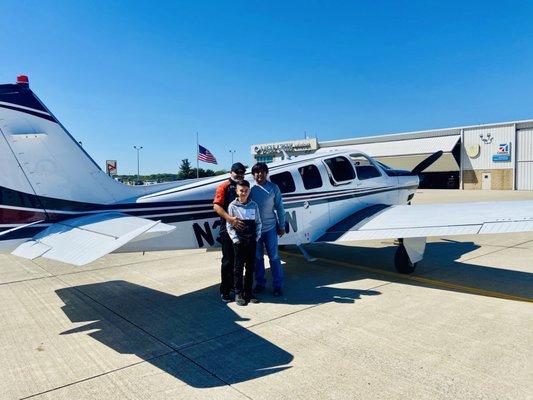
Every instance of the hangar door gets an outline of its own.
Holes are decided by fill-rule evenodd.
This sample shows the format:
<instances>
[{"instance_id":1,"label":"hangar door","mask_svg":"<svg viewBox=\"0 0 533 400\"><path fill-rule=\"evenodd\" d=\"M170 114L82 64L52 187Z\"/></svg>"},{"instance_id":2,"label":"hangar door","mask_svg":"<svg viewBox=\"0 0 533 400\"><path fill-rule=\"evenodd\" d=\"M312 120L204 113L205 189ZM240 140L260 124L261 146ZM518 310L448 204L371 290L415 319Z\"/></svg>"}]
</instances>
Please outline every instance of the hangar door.
<instances>
[{"instance_id":1,"label":"hangar door","mask_svg":"<svg viewBox=\"0 0 533 400\"><path fill-rule=\"evenodd\" d=\"M533 190L533 129L517 130L517 155L516 178L516 186L518 190Z\"/></svg>"}]
</instances>

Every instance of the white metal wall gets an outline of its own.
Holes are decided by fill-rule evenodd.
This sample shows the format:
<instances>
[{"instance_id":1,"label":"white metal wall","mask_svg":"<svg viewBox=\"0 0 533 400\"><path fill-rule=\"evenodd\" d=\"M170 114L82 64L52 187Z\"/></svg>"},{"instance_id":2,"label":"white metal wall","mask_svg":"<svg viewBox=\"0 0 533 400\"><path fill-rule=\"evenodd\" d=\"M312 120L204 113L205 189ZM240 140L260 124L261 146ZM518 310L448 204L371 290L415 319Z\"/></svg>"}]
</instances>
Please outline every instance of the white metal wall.
<instances>
[{"instance_id":1,"label":"white metal wall","mask_svg":"<svg viewBox=\"0 0 533 400\"><path fill-rule=\"evenodd\" d=\"M517 132L517 158L516 181L517 190L533 190L533 129L523 129L518 131Z\"/></svg>"},{"instance_id":2,"label":"white metal wall","mask_svg":"<svg viewBox=\"0 0 533 400\"><path fill-rule=\"evenodd\" d=\"M500 144L507 143L511 143L511 154L514 155L515 137L515 128L514 124L497 126L473 128L464 129L464 142L463 142L461 159L463 162L463 170L470 170L497 169L509 169L514 168L515 162L513 155L510 162L492 162L492 156L496 154ZM480 154L474 158L470 158L466 153L466 149L470 146L480 144ZM486 139L489 133L493 140L489 143L485 143L480 136L481 134Z\"/></svg>"}]
</instances>

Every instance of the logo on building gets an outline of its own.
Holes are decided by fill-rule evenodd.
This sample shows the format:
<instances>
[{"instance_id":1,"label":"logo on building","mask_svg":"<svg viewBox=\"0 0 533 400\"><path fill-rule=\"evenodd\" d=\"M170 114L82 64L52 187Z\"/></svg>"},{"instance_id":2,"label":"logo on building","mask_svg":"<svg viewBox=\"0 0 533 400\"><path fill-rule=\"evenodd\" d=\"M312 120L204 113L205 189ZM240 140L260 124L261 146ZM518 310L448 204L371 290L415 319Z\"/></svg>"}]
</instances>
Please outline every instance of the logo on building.
<instances>
[{"instance_id":1,"label":"logo on building","mask_svg":"<svg viewBox=\"0 0 533 400\"><path fill-rule=\"evenodd\" d=\"M282 151L289 152L304 152L317 150L318 146L316 137L311 139L307 139L292 141L283 142L252 145L251 149L253 154L275 154L282 153Z\"/></svg>"},{"instance_id":2,"label":"logo on building","mask_svg":"<svg viewBox=\"0 0 533 400\"><path fill-rule=\"evenodd\" d=\"M507 162L511 160L510 149L511 143L502 143L504 144L499 144L497 151L497 153L492 156L492 161L499 162Z\"/></svg>"}]
</instances>

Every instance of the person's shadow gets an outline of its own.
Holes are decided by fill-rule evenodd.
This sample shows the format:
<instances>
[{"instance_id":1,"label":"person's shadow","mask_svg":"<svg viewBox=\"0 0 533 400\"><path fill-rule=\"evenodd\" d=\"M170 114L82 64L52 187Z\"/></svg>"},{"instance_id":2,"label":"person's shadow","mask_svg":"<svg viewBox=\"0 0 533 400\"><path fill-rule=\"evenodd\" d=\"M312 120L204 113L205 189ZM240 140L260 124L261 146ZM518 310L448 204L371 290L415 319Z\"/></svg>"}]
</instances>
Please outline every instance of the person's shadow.
<instances>
[{"instance_id":1,"label":"person's shadow","mask_svg":"<svg viewBox=\"0 0 533 400\"><path fill-rule=\"evenodd\" d=\"M115 280L60 289L55 292L65 304L62 309L73 323L84 322L88 324L65 331L63 335L84 332L96 340L122 354L134 354L193 387L203 388L237 383L279 372L290 367L293 355L239 323L248 320L242 318L231 308L220 301L217 285L177 296L122 280ZM310 269L304 260L291 260L286 267L291 294L285 298L276 298L280 302L305 305L329 302L352 303L364 296L380 295L377 291L330 287L326 285L351 281L356 278L357 271L342 268L333 275L330 271ZM169 361L168 354L179 355L192 365L179 367ZM261 304L248 305L260 315Z\"/></svg>"}]
</instances>

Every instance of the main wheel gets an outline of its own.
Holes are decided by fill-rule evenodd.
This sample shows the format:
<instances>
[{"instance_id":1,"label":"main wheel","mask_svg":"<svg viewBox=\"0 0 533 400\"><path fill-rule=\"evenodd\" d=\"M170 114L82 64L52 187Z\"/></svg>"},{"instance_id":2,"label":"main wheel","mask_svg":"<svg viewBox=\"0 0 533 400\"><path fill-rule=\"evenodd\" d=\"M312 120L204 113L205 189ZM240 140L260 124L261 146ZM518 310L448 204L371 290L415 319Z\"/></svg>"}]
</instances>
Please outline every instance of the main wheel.
<instances>
[{"instance_id":1,"label":"main wheel","mask_svg":"<svg viewBox=\"0 0 533 400\"><path fill-rule=\"evenodd\" d=\"M394 262L395 260L395 267L398 272L404 274L409 274L415 271L417 263L412 263L410 260L404 245L400 239L400 244L397 249L395 255Z\"/></svg>"}]
</instances>

